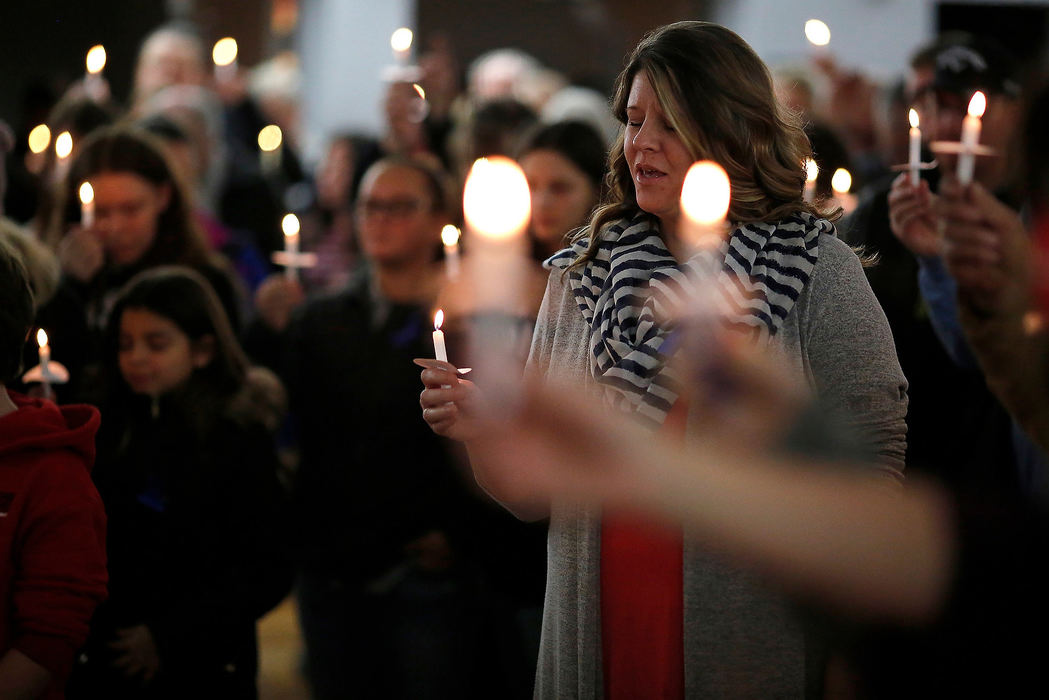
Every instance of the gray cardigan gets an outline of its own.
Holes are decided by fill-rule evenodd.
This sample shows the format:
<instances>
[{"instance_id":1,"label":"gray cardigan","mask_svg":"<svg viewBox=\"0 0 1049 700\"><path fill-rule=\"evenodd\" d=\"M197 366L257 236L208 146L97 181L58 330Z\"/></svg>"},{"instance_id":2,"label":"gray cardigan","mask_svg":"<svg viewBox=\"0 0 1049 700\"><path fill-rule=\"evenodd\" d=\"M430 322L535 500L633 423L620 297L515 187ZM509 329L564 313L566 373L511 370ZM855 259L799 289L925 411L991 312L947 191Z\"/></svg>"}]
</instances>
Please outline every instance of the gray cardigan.
<instances>
[{"instance_id":1,"label":"gray cardigan","mask_svg":"<svg viewBox=\"0 0 1049 700\"><path fill-rule=\"evenodd\" d=\"M818 261L805 290L772 343L780 347L787 361L804 377L823 405L839 413L879 459L881 468L899 478L904 467L907 399L905 379L896 357L891 332L853 251L836 237L820 235ZM757 582L754 576L729 566L689 541L686 533L684 548L684 625L685 689L687 698L800 698L820 687L822 667L806 671L806 641L799 621L783 598ZM547 586L535 698L602 698L601 629L599 610L600 519L597 513L554 504L549 532ZM592 390L595 384L588 367L589 330L576 303L566 277L556 268L551 273L539 315L529 360L529 373L584 381Z\"/></svg>"}]
</instances>

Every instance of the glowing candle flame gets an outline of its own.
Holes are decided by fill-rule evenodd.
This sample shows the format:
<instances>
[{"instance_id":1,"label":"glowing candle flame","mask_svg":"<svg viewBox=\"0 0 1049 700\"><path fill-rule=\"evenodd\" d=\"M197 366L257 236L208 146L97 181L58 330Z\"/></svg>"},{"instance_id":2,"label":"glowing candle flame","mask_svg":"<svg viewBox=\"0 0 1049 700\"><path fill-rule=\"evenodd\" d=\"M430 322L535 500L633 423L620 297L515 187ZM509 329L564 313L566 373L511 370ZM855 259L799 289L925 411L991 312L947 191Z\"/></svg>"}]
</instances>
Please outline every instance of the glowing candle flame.
<instances>
[{"instance_id":1,"label":"glowing candle flame","mask_svg":"<svg viewBox=\"0 0 1049 700\"><path fill-rule=\"evenodd\" d=\"M434 319L434 326L435 330L440 330L443 324L444 317L444 313L442 309L438 309L435 314Z\"/></svg>"},{"instance_id":2,"label":"glowing candle flame","mask_svg":"<svg viewBox=\"0 0 1049 700\"><path fill-rule=\"evenodd\" d=\"M834 191L840 194L846 193L850 191L852 183L852 177L850 172L844 168L839 168L833 173L831 184Z\"/></svg>"},{"instance_id":3,"label":"glowing candle flame","mask_svg":"<svg viewBox=\"0 0 1049 700\"><path fill-rule=\"evenodd\" d=\"M805 162L806 176L806 180L809 184L815 182L819 173L819 169L818 165L814 159L807 158Z\"/></svg>"},{"instance_id":4,"label":"glowing candle flame","mask_svg":"<svg viewBox=\"0 0 1049 700\"><path fill-rule=\"evenodd\" d=\"M55 152L58 158L62 159L66 158L71 154L73 146L73 142L71 134L67 131L62 131L55 140Z\"/></svg>"},{"instance_id":5,"label":"glowing candle flame","mask_svg":"<svg viewBox=\"0 0 1049 700\"><path fill-rule=\"evenodd\" d=\"M294 214L289 213L283 217L281 226L285 237L290 237L298 235L300 231L300 223L298 217Z\"/></svg>"},{"instance_id":6,"label":"glowing candle flame","mask_svg":"<svg viewBox=\"0 0 1049 700\"><path fill-rule=\"evenodd\" d=\"M274 151L280 147L282 142L282 130L277 126L272 124L264 127L260 131L258 135L258 144L261 150L268 152Z\"/></svg>"},{"instance_id":7,"label":"glowing candle flame","mask_svg":"<svg viewBox=\"0 0 1049 700\"><path fill-rule=\"evenodd\" d=\"M811 19L806 21L804 31L809 42L816 46L825 46L829 43L831 35L828 25L822 21L817 19Z\"/></svg>"},{"instance_id":8,"label":"glowing candle flame","mask_svg":"<svg viewBox=\"0 0 1049 700\"><path fill-rule=\"evenodd\" d=\"M43 153L47 149L50 144L51 134L49 127L45 124L40 124L32 129L28 138L28 143L30 151L35 154Z\"/></svg>"},{"instance_id":9,"label":"glowing candle flame","mask_svg":"<svg viewBox=\"0 0 1049 700\"><path fill-rule=\"evenodd\" d=\"M405 27L401 27L394 31L391 37L390 43L393 50L397 52L407 52L411 47L413 39L413 32L409 29Z\"/></svg>"},{"instance_id":10,"label":"glowing candle flame","mask_svg":"<svg viewBox=\"0 0 1049 700\"><path fill-rule=\"evenodd\" d=\"M88 52L86 56L86 69L89 74L98 74L104 69L107 58L106 51L102 45L94 45Z\"/></svg>"},{"instance_id":11,"label":"glowing candle flame","mask_svg":"<svg viewBox=\"0 0 1049 700\"><path fill-rule=\"evenodd\" d=\"M506 157L495 156L490 158L481 158L474 162L464 187L464 215L472 230L481 236L492 239L507 239L523 233L531 214L530 191L525 176L518 164Z\"/></svg>"},{"instance_id":12,"label":"glowing candle flame","mask_svg":"<svg viewBox=\"0 0 1049 700\"><path fill-rule=\"evenodd\" d=\"M238 53L238 46L236 40L231 37L223 37L214 44L212 55L215 65L220 66L226 66L230 65L236 60Z\"/></svg>"},{"instance_id":13,"label":"glowing candle flame","mask_svg":"<svg viewBox=\"0 0 1049 700\"><path fill-rule=\"evenodd\" d=\"M419 97L424 100L426 99L425 91L422 86L416 83L412 85Z\"/></svg>"},{"instance_id":14,"label":"glowing candle flame","mask_svg":"<svg viewBox=\"0 0 1049 700\"><path fill-rule=\"evenodd\" d=\"M968 115L974 117L982 117L986 108L986 96L980 91L976 91L973 95L968 106Z\"/></svg>"},{"instance_id":15,"label":"glowing candle flame","mask_svg":"<svg viewBox=\"0 0 1049 700\"><path fill-rule=\"evenodd\" d=\"M919 117L918 112L914 109L912 107L909 111L909 123L912 128L919 128Z\"/></svg>"},{"instance_id":16,"label":"glowing candle flame","mask_svg":"<svg viewBox=\"0 0 1049 700\"><path fill-rule=\"evenodd\" d=\"M89 204L93 202L94 196L93 189L90 183L85 181L81 185L79 189L79 198L83 204Z\"/></svg>"},{"instance_id":17,"label":"glowing candle flame","mask_svg":"<svg viewBox=\"0 0 1049 700\"><path fill-rule=\"evenodd\" d=\"M692 165L685 178L681 194L681 205L684 212L689 218L697 223L708 225L719 223L725 218L730 204L731 188L729 178L721 166L711 161L701 161Z\"/></svg>"},{"instance_id":18,"label":"glowing candle flame","mask_svg":"<svg viewBox=\"0 0 1049 700\"><path fill-rule=\"evenodd\" d=\"M461 235L459 229L453 225L450 224L443 227L441 234L442 243L446 246L453 246L457 244Z\"/></svg>"},{"instance_id":19,"label":"glowing candle flame","mask_svg":"<svg viewBox=\"0 0 1049 700\"><path fill-rule=\"evenodd\" d=\"M40 328L37 334L37 340L39 348L45 348L48 344L48 337L44 329Z\"/></svg>"}]
</instances>

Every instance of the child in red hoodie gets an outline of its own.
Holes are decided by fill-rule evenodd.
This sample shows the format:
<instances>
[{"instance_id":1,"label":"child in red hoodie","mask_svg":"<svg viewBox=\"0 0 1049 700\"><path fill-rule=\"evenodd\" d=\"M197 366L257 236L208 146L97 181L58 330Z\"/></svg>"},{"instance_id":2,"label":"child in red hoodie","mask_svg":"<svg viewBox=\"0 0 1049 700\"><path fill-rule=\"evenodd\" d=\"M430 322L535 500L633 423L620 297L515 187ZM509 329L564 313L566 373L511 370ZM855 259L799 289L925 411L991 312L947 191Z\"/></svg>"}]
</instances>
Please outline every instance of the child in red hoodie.
<instances>
[{"instance_id":1,"label":"child in red hoodie","mask_svg":"<svg viewBox=\"0 0 1049 700\"><path fill-rule=\"evenodd\" d=\"M60 406L7 391L5 386L20 374L22 348L33 321L33 300L22 263L7 245L0 242L0 698L60 698L77 650L84 643L92 613L106 595L105 513L89 472L95 453L94 437L100 422L98 411L90 406Z\"/></svg>"}]
</instances>

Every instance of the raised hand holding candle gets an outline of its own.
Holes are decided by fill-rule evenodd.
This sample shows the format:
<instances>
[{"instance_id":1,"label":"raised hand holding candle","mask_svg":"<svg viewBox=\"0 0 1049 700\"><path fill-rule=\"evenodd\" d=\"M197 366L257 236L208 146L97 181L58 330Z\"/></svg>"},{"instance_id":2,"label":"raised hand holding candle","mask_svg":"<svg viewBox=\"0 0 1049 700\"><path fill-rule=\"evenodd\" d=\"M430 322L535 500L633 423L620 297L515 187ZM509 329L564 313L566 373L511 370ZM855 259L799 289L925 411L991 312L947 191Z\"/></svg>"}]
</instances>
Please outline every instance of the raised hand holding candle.
<instances>
[{"instance_id":1,"label":"raised hand holding candle","mask_svg":"<svg viewBox=\"0 0 1049 700\"><path fill-rule=\"evenodd\" d=\"M85 181L80 185L78 194L81 202L81 227L88 230L94 226L94 214L95 212L93 188L89 182Z\"/></svg>"},{"instance_id":2,"label":"raised hand holding candle","mask_svg":"<svg viewBox=\"0 0 1049 700\"><path fill-rule=\"evenodd\" d=\"M978 90L972 97L968 106L967 115L962 122L961 143L961 149L958 160L957 171L957 178L962 185L967 185L972 181L975 163L975 150L978 144L981 130L981 120L986 108L986 96Z\"/></svg>"},{"instance_id":3,"label":"raised hand holding candle","mask_svg":"<svg viewBox=\"0 0 1049 700\"><path fill-rule=\"evenodd\" d=\"M460 267L460 258L458 241L460 237L460 229L450 224L443 227L441 237L444 248L446 275L451 278L458 276Z\"/></svg>"},{"instance_id":4,"label":"raised hand holding candle","mask_svg":"<svg viewBox=\"0 0 1049 700\"><path fill-rule=\"evenodd\" d=\"M214 75L217 82L228 82L235 76L237 69L238 44L233 37L225 37L218 40L213 47L212 56L215 67Z\"/></svg>"},{"instance_id":5,"label":"raised hand holding candle","mask_svg":"<svg viewBox=\"0 0 1049 700\"><path fill-rule=\"evenodd\" d=\"M692 165L686 175L681 191L681 208L686 217L687 223L685 231L690 243L696 248L712 248L721 243L725 234L725 219L730 205L731 195L731 186L727 174L720 165L712 161L699 161Z\"/></svg>"},{"instance_id":6,"label":"raised hand holding candle","mask_svg":"<svg viewBox=\"0 0 1049 700\"><path fill-rule=\"evenodd\" d=\"M815 199L815 189L816 183L819 173L819 167L815 160L811 158L805 158L806 180L803 193L804 202L813 202Z\"/></svg>"},{"instance_id":7,"label":"raised hand holding candle","mask_svg":"<svg viewBox=\"0 0 1049 700\"><path fill-rule=\"evenodd\" d=\"M288 280L298 280L298 274L299 242L300 224L297 215L288 213L282 220L282 230L284 235L285 245L285 254L287 259L287 263L285 269L285 275Z\"/></svg>"},{"instance_id":8,"label":"raised hand holding candle","mask_svg":"<svg viewBox=\"0 0 1049 700\"><path fill-rule=\"evenodd\" d=\"M441 328L443 324L444 316L443 310L438 309L434 317L434 325L433 340L435 352L435 357L437 360L447 362L448 360L444 336L444 334Z\"/></svg>"},{"instance_id":9,"label":"raised hand holding candle","mask_svg":"<svg viewBox=\"0 0 1049 700\"><path fill-rule=\"evenodd\" d=\"M919 127L919 116L916 110L912 108L909 111L909 121L910 125L909 136L909 154L908 165L910 173L911 186L918 186L920 179L921 151L921 131Z\"/></svg>"}]
</instances>

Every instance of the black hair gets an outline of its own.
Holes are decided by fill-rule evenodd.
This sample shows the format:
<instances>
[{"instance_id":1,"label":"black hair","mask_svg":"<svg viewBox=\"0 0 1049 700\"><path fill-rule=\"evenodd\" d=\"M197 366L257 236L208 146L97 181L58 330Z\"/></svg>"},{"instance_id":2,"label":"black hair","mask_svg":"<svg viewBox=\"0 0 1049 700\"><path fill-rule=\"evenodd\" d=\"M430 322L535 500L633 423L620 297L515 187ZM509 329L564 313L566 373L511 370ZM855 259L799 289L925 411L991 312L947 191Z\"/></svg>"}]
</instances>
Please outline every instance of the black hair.
<instances>
[{"instance_id":1,"label":"black hair","mask_svg":"<svg viewBox=\"0 0 1049 700\"><path fill-rule=\"evenodd\" d=\"M0 384L8 384L21 375L23 350L26 337L33 324L35 314L33 296L30 286L28 274L18 253L6 241L0 240Z\"/></svg>"},{"instance_id":2,"label":"black hair","mask_svg":"<svg viewBox=\"0 0 1049 700\"><path fill-rule=\"evenodd\" d=\"M604 141L594 128L581 121L567 120L539 127L528 135L518 155L518 160L533 151L547 150L556 152L570 161L589 178L596 191L600 192L606 171L608 149Z\"/></svg>"}]
</instances>

